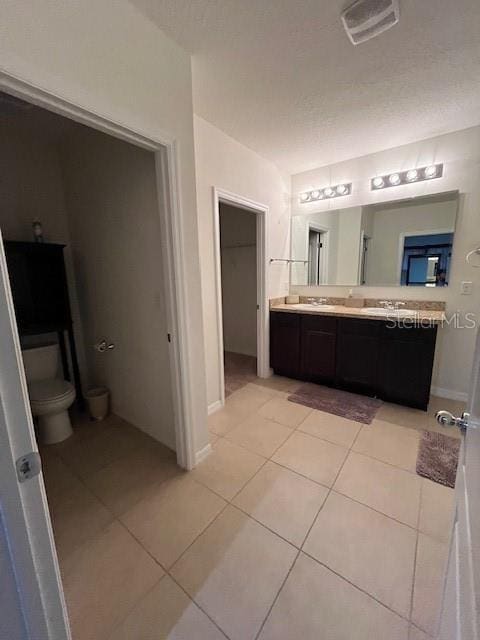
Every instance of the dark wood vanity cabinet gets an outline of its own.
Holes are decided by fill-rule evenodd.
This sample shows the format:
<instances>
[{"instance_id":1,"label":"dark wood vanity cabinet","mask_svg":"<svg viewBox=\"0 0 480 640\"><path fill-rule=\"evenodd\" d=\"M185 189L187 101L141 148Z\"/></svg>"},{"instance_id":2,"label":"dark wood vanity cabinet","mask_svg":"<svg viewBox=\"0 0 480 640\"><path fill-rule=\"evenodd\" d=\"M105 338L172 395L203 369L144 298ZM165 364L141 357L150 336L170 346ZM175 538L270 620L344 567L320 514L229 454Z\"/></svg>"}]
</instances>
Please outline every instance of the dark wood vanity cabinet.
<instances>
[{"instance_id":1,"label":"dark wood vanity cabinet","mask_svg":"<svg viewBox=\"0 0 480 640\"><path fill-rule=\"evenodd\" d=\"M300 324L301 316L298 314L282 313L271 313L270 322L270 365L277 374L295 378L299 378L301 374L300 365Z\"/></svg>"},{"instance_id":2,"label":"dark wood vanity cabinet","mask_svg":"<svg viewBox=\"0 0 480 640\"><path fill-rule=\"evenodd\" d=\"M67 279L63 252L65 245L49 243L40 243L16 241L3 241L18 330L20 337L56 333L60 352L64 376L66 380L71 380L69 363L70 359L75 384L78 404L83 407L83 399L69 299ZM69 355L65 339L66 332L68 339Z\"/></svg>"},{"instance_id":3,"label":"dark wood vanity cabinet","mask_svg":"<svg viewBox=\"0 0 480 640\"><path fill-rule=\"evenodd\" d=\"M376 395L378 376L378 364L380 348L380 339L381 323L376 320L341 318L337 320L338 334L338 344L336 366L336 380L339 387L369 395Z\"/></svg>"},{"instance_id":4,"label":"dark wood vanity cabinet","mask_svg":"<svg viewBox=\"0 0 480 640\"><path fill-rule=\"evenodd\" d=\"M336 365L336 344L337 340L336 319L332 317L317 317L310 315L302 315L301 320L301 359L300 361L302 377L315 382L330 384L334 381Z\"/></svg>"},{"instance_id":5,"label":"dark wood vanity cabinet","mask_svg":"<svg viewBox=\"0 0 480 640\"><path fill-rule=\"evenodd\" d=\"M278 312L272 311L270 330L270 363L275 373L303 380L321 383L405 405L426 410L428 405L437 330L436 326L420 327L394 326L390 321L348 318L319 315Z\"/></svg>"},{"instance_id":6,"label":"dark wood vanity cabinet","mask_svg":"<svg viewBox=\"0 0 480 640\"><path fill-rule=\"evenodd\" d=\"M17 323L20 335L42 334L55 331L61 328L68 328L72 321L70 310L68 291L63 252L64 245L56 244L13 241L5 241L4 245L16 315Z\"/></svg>"},{"instance_id":7,"label":"dark wood vanity cabinet","mask_svg":"<svg viewBox=\"0 0 480 640\"><path fill-rule=\"evenodd\" d=\"M437 330L437 326L420 328L412 327L391 327L383 323L378 365L378 396L385 400L426 410L429 400Z\"/></svg>"}]
</instances>

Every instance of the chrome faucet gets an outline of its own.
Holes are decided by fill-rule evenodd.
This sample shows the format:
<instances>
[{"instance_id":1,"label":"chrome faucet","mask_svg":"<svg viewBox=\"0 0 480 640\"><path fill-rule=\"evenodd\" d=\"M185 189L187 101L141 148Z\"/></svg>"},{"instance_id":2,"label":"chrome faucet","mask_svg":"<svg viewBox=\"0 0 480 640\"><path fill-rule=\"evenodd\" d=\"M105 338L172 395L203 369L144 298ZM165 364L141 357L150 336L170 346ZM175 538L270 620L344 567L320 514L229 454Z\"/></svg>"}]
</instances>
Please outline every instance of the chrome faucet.
<instances>
[{"instance_id":1,"label":"chrome faucet","mask_svg":"<svg viewBox=\"0 0 480 640\"><path fill-rule=\"evenodd\" d=\"M393 310L396 308L391 300L382 300L384 301L379 301L379 304L383 306L385 309L389 310Z\"/></svg>"},{"instance_id":2,"label":"chrome faucet","mask_svg":"<svg viewBox=\"0 0 480 640\"><path fill-rule=\"evenodd\" d=\"M401 301L396 301L394 302L390 300L382 300L384 301L379 301L379 304L383 306L386 310L399 310L400 307L406 306L406 303Z\"/></svg>"}]
</instances>

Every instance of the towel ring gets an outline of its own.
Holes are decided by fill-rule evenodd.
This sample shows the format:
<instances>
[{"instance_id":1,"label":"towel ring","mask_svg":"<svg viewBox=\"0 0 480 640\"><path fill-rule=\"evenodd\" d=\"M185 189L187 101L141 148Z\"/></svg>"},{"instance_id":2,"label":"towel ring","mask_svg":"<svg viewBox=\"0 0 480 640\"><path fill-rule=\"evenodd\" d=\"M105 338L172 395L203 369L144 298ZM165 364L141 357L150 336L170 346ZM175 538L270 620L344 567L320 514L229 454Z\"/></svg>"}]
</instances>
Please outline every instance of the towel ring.
<instances>
[{"instance_id":1,"label":"towel ring","mask_svg":"<svg viewBox=\"0 0 480 640\"><path fill-rule=\"evenodd\" d=\"M474 264L470 262L471 255L472 256L476 254L476 255L480 255L480 247L477 247L471 251L467 254L465 259L467 263L471 266L476 268L480 268L480 264Z\"/></svg>"}]
</instances>

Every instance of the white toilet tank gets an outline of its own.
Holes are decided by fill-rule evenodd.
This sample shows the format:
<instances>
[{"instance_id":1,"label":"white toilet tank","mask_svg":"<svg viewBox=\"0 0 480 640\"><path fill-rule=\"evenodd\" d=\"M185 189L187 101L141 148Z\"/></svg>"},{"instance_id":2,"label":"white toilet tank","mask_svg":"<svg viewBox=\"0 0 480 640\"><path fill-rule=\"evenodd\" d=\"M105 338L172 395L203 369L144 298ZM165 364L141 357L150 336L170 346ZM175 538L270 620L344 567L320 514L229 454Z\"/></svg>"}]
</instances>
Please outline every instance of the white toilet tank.
<instances>
[{"instance_id":1,"label":"white toilet tank","mask_svg":"<svg viewBox=\"0 0 480 640\"><path fill-rule=\"evenodd\" d=\"M53 379L57 377L59 366L59 353L58 344L54 343L45 345L32 347L27 347L22 350L22 354L27 382L33 382L43 380Z\"/></svg>"}]
</instances>

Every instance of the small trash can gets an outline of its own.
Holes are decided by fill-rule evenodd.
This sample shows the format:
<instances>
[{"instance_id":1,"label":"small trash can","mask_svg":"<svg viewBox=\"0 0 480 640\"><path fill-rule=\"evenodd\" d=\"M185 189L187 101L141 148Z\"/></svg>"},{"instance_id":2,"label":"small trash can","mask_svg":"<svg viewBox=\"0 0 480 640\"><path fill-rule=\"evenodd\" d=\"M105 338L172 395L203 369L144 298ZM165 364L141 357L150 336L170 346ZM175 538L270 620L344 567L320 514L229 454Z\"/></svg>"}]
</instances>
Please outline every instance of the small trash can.
<instances>
[{"instance_id":1,"label":"small trash can","mask_svg":"<svg viewBox=\"0 0 480 640\"><path fill-rule=\"evenodd\" d=\"M85 392L84 397L87 402L90 415L92 419L99 421L104 419L108 415L109 405L109 390L105 387L92 387Z\"/></svg>"}]
</instances>

